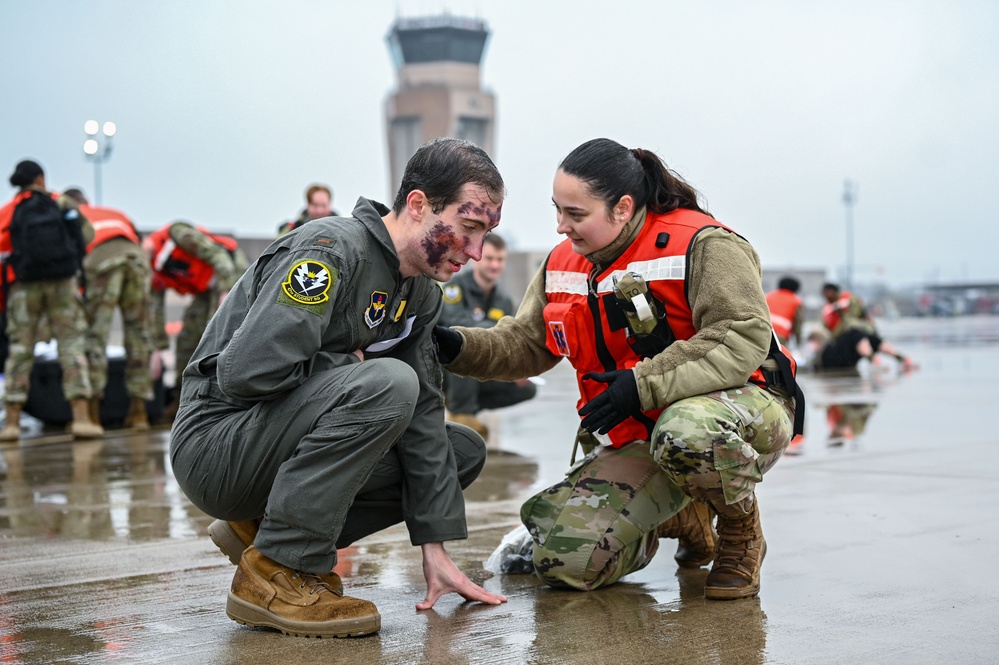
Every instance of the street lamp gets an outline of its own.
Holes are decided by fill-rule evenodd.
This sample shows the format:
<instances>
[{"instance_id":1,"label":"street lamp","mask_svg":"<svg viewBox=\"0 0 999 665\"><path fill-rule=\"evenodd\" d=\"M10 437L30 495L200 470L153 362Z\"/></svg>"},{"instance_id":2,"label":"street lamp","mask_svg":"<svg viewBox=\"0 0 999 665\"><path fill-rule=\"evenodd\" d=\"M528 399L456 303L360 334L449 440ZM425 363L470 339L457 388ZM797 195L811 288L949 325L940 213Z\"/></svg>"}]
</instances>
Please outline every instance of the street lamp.
<instances>
[{"instance_id":1,"label":"street lamp","mask_svg":"<svg viewBox=\"0 0 999 665\"><path fill-rule=\"evenodd\" d=\"M84 141L83 148L86 158L94 163L95 174L94 179L95 184L94 193L96 205L101 205L102 201L101 165L109 158L112 151L112 138L116 133L117 128L114 122L108 121L101 124L95 120L87 120L84 126L85 134L89 137Z\"/></svg>"},{"instance_id":2,"label":"street lamp","mask_svg":"<svg viewBox=\"0 0 999 665\"><path fill-rule=\"evenodd\" d=\"M853 222L852 208L856 200L856 186L848 179L844 181L844 189L842 199L845 207L846 215L846 255L845 280L845 287L848 291L853 288L854 256Z\"/></svg>"}]
</instances>

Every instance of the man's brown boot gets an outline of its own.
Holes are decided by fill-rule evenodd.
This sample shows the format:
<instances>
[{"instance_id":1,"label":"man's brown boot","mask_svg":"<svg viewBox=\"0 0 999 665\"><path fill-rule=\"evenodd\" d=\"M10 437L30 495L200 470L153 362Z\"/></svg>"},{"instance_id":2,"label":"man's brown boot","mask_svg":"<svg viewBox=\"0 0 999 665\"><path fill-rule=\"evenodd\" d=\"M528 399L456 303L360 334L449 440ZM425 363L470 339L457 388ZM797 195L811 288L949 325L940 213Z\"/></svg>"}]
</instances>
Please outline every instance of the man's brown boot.
<instances>
[{"instance_id":1,"label":"man's brown boot","mask_svg":"<svg viewBox=\"0 0 999 665\"><path fill-rule=\"evenodd\" d=\"M238 565L244 551L248 547L253 544L260 523L259 519L242 521L234 521L216 520L209 525L208 530L209 535L220 551L228 557L232 564Z\"/></svg>"},{"instance_id":2,"label":"man's brown boot","mask_svg":"<svg viewBox=\"0 0 999 665\"><path fill-rule=\"evenodd\" d=\"M662 538L676 538L679 542L674 558L679 566L685 568L699 568L710 563L715 555L717 544L717 537L712 524L714 513L708 505L693 498L687 505L667 521L658 526L658 536Z\"/></svg>"},{"instance_id":3,"label":"man's brown boot","mask_svg":"<svg viewBox=\"0 0 999 665\"><path fill-rule=\"evenodd\" d=\"M334 588L339 585L339 576L334 573L322 575L299 572L271 560L251 545L244 551L234 577L227 603L227 615L236 622L250 626L274 628L285 634L306 637L347 637L371 634L380 630L380 616L374 604L368 601L343 595Z\"/></svg>"},{"instance_id":4,"label":"man's brown boot","mask_svg":"<svg viewBox=\"0 0 999 665\"><path fill-rule=\"evenodd\" d=\"M479 433L484 439L488 438L489 428L473 414L465 413L450 413L446 420L469 427Z\"/></svg>"},{"instance_id":5,"label":"man's brown boot","mask_svg":"<svg viewBox=\"0 0 999 665\"><path fill-rule=\"evenodd\" d=\"M21 403L6 403L6 418L4 426L0 432L0 441L17 441L20 437L20 424L19 424L22 407Z\"/></svg>"},{"instance_id":6,"label":"man's brown boot","mask_svg":"<svg viewBox=\"0 0 999 665\"><path fill-rule=\"evenodd\" d=\"M762 533L758 507L758 503L754 500L749 513L743 516L727 517L719 512L718 519L719 546L714 564L706 579L705 586L705 598L718 600L748 598L758 595L760 586L760 570L766 551L766 543Z\"/></svg>"},{"instance_id":7,"label":"man's brown boot","mask_svg":"<svg viewBox=\"0 0 999 665\"><path fill-rule=\"evenodd\" d=\"M129 411L126 420L126 426L138 430L147 430L151 428L149 423L145 400L139 397L130 397Z\"/></svg>"},{"instance_id":8,"label":"man's brown boot","mask_svg":"<svg viewBox=\"0 0 999 665\"><path fill-rule=\"evenodd\" d=\"M72 408L73 420L70 424L69 429L74 438L98 438L103 437L105 433L101 425L92 421L89 414L90 404L90 400L82 398L72 400L71 404Z\"/></svg>"}]
</instances>

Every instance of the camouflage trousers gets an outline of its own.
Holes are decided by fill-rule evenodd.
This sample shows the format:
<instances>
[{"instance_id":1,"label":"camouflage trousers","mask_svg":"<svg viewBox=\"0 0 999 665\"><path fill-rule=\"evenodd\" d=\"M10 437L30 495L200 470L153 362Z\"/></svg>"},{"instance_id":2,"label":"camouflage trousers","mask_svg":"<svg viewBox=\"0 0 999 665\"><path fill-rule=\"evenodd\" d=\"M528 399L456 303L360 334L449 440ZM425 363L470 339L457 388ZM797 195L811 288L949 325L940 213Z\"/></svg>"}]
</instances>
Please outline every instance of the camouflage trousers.
<instances>
[{"instance_id":1,"label":"camouflage trousers","mask_svg":"<svg viewBox=\"0 0 999 665\"><path fill-rule=\"evenodd\" d=\"M90 326L87 336L87 352L91 382L95 395L103 395L108 376L108 363L106 348L115 311L120 308L124 330L124 345L126 356L125 383L128 395L148 401L154 399L150 366L151 343L148 312L150 305L150 269L144 255L124 256L112 266L102 265L100 270L87 272L87 316Z\"/></svg>"},{"instance_id":2,"label":"camouflage trousers","mask_svg":"<svg viewBox=\"0 0 999 665\"><path fill-rule=\"evenodd\" d=\"M597 447L567 472L565 479L529 499L521 508L521 519L534 538L533 558L536 574L550 586L590 590L611 584L625 575L646 567L658 550L657 527L682 509L692 497L704 500L724 514L739 514L765 471L775 463L791 440L793 401L749 384L736 389L714 392L677 401L663 411L654 429L652 441L635 441L618 448Z\"/></svg>"},{"instance_id":3,"label":"camouflage trousers","mask_svg":"<svg viewBox=\"0 0 999 665\"><path fill-rule=\"evenodd\" d=\"M22 404L27 401L31 373L34 362L34 346L37 341L49 341L37 337L39 319L45 314L52 333L58 344L58 356L62 371L62 388L66 400L90 398L92 393L86 356L86 339L87 323L76 278L65 279L15 283L10 286L7 313L7 332L10 342L10 353L5 365L6 387L5 402Z\"/></svg>"}]
</instances>

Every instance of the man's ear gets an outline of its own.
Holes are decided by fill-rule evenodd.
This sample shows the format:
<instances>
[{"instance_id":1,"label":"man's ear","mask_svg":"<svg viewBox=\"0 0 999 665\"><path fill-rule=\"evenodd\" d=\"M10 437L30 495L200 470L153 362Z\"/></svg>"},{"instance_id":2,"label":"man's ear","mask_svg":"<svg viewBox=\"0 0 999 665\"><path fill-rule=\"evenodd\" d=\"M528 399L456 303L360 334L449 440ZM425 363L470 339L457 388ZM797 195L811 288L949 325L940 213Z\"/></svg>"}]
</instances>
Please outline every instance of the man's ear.
<instances>
[{"instance_id":1,"label":"man's ear","mask_svg":"<svg viewBox=\"0 0 999 665\"><path fill-rule=\"evenodd\" d=\"M430 211L430 205L425 193L421 190L413 190L407 195L406 202L406 210L409 216L418 222L422 221L423 216Z\"/></svg>"}]
</instances>

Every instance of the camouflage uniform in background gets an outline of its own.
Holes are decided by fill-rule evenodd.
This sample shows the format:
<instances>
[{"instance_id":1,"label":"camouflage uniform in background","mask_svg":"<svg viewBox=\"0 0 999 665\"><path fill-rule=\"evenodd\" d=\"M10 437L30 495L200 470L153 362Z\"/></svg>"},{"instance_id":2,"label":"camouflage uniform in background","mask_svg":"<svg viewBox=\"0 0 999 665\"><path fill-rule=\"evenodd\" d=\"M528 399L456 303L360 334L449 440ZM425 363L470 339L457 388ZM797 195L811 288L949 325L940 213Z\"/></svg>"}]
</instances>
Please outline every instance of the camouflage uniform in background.
<instances>
[{"instance_id":1,"label":"camouflage uniform in background","mask_svg":"<svg viewBox=\"0 0 999 665\"><path fill-rule=\"evenodd\" d=\"M222 298L232 287L248 267L249 262L244 252L238 248L233 252L211 240L192 225L185 222L174 222L169 231L170 238L181 248L211 265L214 270L214 278L209 289L202 293L194 294L183 315L183 327L177 338L175 354L175 364L177 375L177 386L179 386L181 375L203 334L211 317L218 308ZM152 293L152 328L154 349L161 350L169 348L169 339L165 330L165 291L154 289Z\"/></svg>"},{"instance_id":2,"label":"camouflage uniform in background","mask_svg":"<svg viewBox=\"0 0 999 665\"><path fill-rule=\"evenodd\" d=\"M34 346L37 341L48 341L36 339L36 327L41 313L46 313L52 334L58 343L58 356L62 371L62 386L65 398L69 401L82 398L89 399L92 395L86 352L87 324L77 277L58 280L18 283L10 285L7 318L7 330L10 341L10 353L5 366L6 386L5 402L19 404L27 403L31 372L34 364Z\"/></svg>"},{"instance_id":3,"label":"camouflage uniform in background","mask_svg":"<svg viewBox=\"0 0 999 665\"><path fill-rule=\"evenodd\" d=\"M124 237L115 237L95 247L84 261L87 283L87 317L90 323L87 352L90 369L90 381L96 395L102 395L108 379L108 363L106 349L115 310L120 307L124 330L124 345L127 361L125 376L125 384L129 396L150 402L154 396L150 366L151 340L148 317L150 302L150 268L148 258L142 247Z\"/></svg>"},{"instance_id":4,"label":"camouflage uniform in background","mask_svg":"<svg viewBox=\"0 0 999 665\"><path fill-rule=\"evenodd\" d=\"M565 479L528 500L521 509L521 519L535 538L534 558L536 572L548 585L590 590L612 584L625 575L646 567L658 550L657 527L686 506L692 496L736 515L744 510L764 472L777 461L791 440L790 414L793 420L793 401L748 383L743 387L686 398L673 403L659 416L651 442L637 440L618 449L597 446L593 437L580 429L580 444L587 455L568 471ZM736 428L721 427L736 422Z\"/></svg>"},{"instance_id":5,"label":"camouflage uniform in background","mask_svg":"<svg viewBox=\"0 0 999 665\"><path fill-rule=\"evenodd\" d=\"M5 364L5 402L11 404L23 404L27 402L36 341L49 341L49 336L39 337L39 333L51 333L51 337L57 340L59 361L62 369L62 386L65 400L89 399L93 393L89 377L86 353L86 340L87 324L78 280L75 276L70 278L30 282L16 281L10 285L7 297L7 332L10 344L9 355ZM90 243L94 236L93 227L86 217L80 213L79 218L84 242ZM78 208L75 202L61 195L56 201L61 209ZM48 327L38 324L43 315L47 319Z\"/></svg>"}]
</instances>

